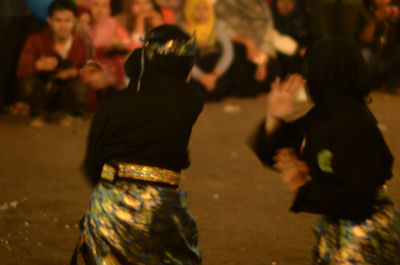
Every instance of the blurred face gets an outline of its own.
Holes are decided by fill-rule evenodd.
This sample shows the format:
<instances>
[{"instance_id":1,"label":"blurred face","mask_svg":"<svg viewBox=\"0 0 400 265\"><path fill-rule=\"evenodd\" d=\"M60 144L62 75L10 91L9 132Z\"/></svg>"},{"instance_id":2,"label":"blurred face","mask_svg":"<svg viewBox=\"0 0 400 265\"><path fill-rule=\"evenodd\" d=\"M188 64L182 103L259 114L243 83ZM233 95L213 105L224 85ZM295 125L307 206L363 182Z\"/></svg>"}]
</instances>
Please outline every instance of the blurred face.
<instances>
[{"instance_id":1,"label":"blurred face","mask_svg":"<svg viewBox=\"0 0 400 265\"><path fill-rule=\"evenodd\" d=\"M152 4L151 0L133 0L132 3L131 9L133 14L136 15L140 14L140 13L153 11L154 9L153 2Z\"/></svg>"},{"instance_id":2,"label":"blurred face","mask_svg":"<svg viewBox=\"0 0 400 265\"><path fill-rule=\"evenodd\" d=\"M205 23L210 19L211 15L211 11L209 7L205 1L200 1L202 2L197 3L193 11L193 16L194 20L198 23Z\"/></svg>"},{"instance_id":3,"label":"blurred face","mask_svg":"<svg viewBox=\"0 0 400 265\"><path fill-rule=\"evenodd\" d=\"M71 37L73 33L75 25L75 17L72 11L68 10L62 10L58 11L55 11L53 15L47 19L47 21L51 28L56 38L56 39L63 40L67 39Z\"/></svg>"},{"instance_id":4,"label":"blurred face","mask_svg":"<svg viewBox=\"0 0 400 265\"><path fill-rule=\"evenodd\" d=\"M78 19L80 25L87 31L89 30L90 26L91 18L89 13L85 12L86 13L81 14Z\"/></svg>"},{"instance_id":5,"label":"blurred face","mask_svg":"<svg viewBox=\"0 0 400 265\"><path fill-rule=\"evenodd\" d=\"M110 15L110 7L109 0L92 0L92 4L91 5L90 10L93 20L93 21L97 22L102 20L106 18Z\"/></svg>"},{"instance_id":6,"label":"blurred face","mask_svg":"<svg viewBox=\"0 0 400 265\"><path fill-rule=\"evenodd\" d=\"M287 16L289 15L293 12L295 5L295 1L293 0L277 0L277 4L276 2L278 12L283 16Z\"/></svg>"},{"instance_id":7,"label":"blurred face","mask_svg":"<svg viewBox=\"0 0 400 265\"><path fill-rule=\"evenodd\" d=\"M382 6L389 5L391 2L391 0L374 0L373 3L377 6Z\"/></svg>"}]
</instances>

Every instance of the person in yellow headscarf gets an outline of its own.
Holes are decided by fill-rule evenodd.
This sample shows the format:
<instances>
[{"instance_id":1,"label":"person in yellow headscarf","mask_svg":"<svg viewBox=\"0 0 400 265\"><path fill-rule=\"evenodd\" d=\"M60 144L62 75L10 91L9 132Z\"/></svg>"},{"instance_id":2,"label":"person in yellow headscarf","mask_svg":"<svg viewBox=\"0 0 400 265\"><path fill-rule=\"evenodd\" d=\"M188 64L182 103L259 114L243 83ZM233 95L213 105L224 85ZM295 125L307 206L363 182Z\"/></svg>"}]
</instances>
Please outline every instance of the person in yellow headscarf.
<instances>
[{"instance_id":1,"label":"person in yellow headscarf","mask_svg":"<svg viewBox=\"0 0 400 265\"><path fill-rule=\"evenodd\" d=\"M183 12L183 20L181 23L182 27L191 34L195 35L197 39L200 51L197 63L193 68L192 77L192 82L205 94L205 98L209 100L218 100L227 95L227 87L228 89L226 74L233 60L233 46L231 40L222 26L216 18L213 6L209 0L186 0Z\"/></svg>"},{"instance_id":2,"label":"person in yellow headscarf","mask_svg":"<svg viewBox=\"0 0 400 265\"><path fill-rule=\"evenodd\" d=\"M215 13L212 4L207 0L187 0L184 8L185 26L188 31L196 34L197 41L200 47L207 47L214 46L216 41L215 26L216 19L215 18Z\"/></svg>"}]
</instances>

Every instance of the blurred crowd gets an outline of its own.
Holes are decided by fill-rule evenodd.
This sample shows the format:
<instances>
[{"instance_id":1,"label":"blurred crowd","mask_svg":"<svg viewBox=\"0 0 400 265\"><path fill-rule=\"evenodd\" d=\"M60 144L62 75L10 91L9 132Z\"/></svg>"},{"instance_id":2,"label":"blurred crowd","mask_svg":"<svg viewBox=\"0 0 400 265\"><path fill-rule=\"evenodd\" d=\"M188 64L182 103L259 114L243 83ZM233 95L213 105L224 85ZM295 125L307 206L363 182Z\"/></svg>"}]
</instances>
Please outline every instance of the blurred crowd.
<instances>
[{"instance_id":1,"label":"blurred crowd","mask_svg":"<svg viewBox=\"0 0 400 265\"><path fill-rule=\"evenodd\" d=\"M124 63L132 51L142 46L144 35L153 28L163 24L177 24L196 38L199 46L199 55L193 70L190 81L208 101L217 101L227 97L252 97L269 90L270 83L278 76L283 77L290 73L303 73L303 59L311 45L320 39L340 35L353 40L358 44L367 63L376 89L397 93L400 86L399 5L398 0L160 0L60 0L48 1L47 17L41 18L35 13L31 1L21 0L1 0L0 5L0 32L2 36L0 44L1 61L0 80L0 111L29 116L31 125L39 127L54 119L67 126L71 124L71 120L82 115L86 111L95 111L102 98L110 91L125 89L129 81L124 71Z\"/></svg>"}]
</instances>

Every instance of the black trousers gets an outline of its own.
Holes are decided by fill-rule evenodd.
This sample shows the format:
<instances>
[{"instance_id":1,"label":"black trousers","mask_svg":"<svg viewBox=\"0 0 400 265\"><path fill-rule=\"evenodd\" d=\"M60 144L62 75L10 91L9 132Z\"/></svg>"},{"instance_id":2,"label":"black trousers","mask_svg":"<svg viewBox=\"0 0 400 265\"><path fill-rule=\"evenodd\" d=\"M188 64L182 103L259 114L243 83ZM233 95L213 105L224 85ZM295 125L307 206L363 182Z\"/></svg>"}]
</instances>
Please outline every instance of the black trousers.
<instances>
[{"instance_id":1,"label":"black trousers","mask_svg":"<svg viewBox=\"0 0 400 265\"><path fill-rule=\"evenodd\" d=\"M229 78L229 84L228 95L236 97L251 97L256 96L260 93L269 91L270 87L270 83L274 80L276 76L280 76L281 71L277 60L273 58L269 58L267 69L267 78L262 82L258 82L255 78L255 73L258 66L247 60L246 51L246 47L238 43L234 43L235 58L231 67L228 72Z\"/></svg>"},{"instance_id":2,"label":"black trousers","mask_svg":"<svg viewBox=\"0 0 400 265\"><path fill-rule=\"evenodd\" d=\"M322 38L326 38L334 36L342 36L349 39L354 39L354 35L355 31L357 15L362 8L362 2L358 3L350 4L343 4L340 0L332 1L318 0L314 0L312 9L311 20L311 24L313 35L318 39Z\"/></svg>"},{"instance_id":3,"label":"black trousers","mask_svg":"<svg viewBox=\"0 0 400 265\"><path fill-rule=\"evenodd\" d=\"M62 111L68 114L75 115L80 115L84 109L88 102L89 94L89 88L78 79L60 80L53 80L48 77L34 77L30 78L19 79L19 93L18 100L27 103L30 107L30 112L31 116L46 115L51 112L58 111Z\"/></svg>"}]
</instances>

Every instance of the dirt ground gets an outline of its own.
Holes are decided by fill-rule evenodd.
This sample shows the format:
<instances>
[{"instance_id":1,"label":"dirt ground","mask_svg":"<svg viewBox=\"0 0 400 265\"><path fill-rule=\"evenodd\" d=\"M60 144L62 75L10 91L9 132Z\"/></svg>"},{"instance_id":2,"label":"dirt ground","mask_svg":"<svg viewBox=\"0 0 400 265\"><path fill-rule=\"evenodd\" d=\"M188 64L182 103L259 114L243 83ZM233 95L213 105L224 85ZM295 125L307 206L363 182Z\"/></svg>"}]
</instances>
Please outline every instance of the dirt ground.
<instances>
[{"instance_id":1,"label":"dirt ground","mask_svg":"<svg viewBox=\"0 0 400 265\"><path fill-rule=\"evenodd\" d=\"M313 240L312 227L318 216L307 214L295 214L288 211L294 194L282 183L277 174L263 167L246 145L247 139L264 114L265 96L253 99L229 99L223 102L207 104L194 129L190 145L192 166L184 173L182 187L188 191L189 208L197 220L203 252L203 265L310 265ZM90 118L67 128L52 123L43 128L33 128L26 125L26 120L20 117L5 115L0 117L0 265L60 265L68 263L78 236L78 223L88 204L92 188L82 178L79 167L83 157ZM374 94L371 107L380 122L380 126L395 157L394 178L388 185L396 204L400 205L400 182L399 167L400 147L400 97L386 94Z\"/></svg>"}]
</instances>

